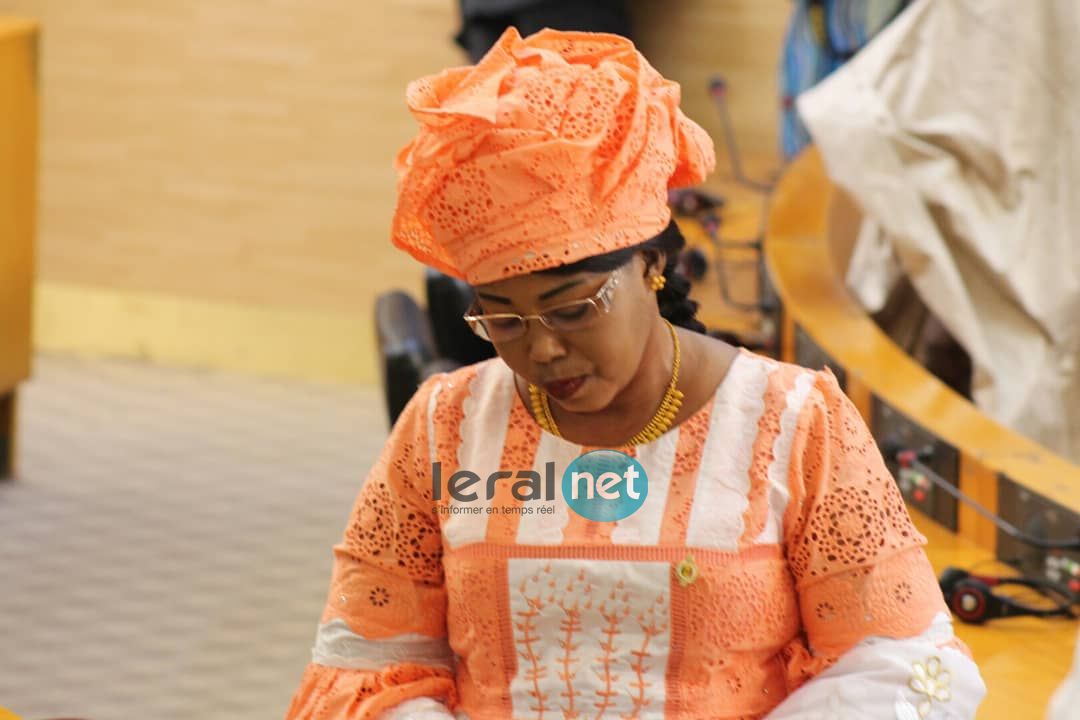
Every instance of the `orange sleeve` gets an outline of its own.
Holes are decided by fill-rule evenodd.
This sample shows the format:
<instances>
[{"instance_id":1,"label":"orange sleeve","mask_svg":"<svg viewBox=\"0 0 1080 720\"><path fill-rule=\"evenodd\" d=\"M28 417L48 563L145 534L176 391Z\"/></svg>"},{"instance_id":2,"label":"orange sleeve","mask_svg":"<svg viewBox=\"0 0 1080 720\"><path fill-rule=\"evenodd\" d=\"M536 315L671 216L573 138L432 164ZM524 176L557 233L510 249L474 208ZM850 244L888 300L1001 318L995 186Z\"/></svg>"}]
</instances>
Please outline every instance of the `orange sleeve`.
<instances>
[{"instance_id":1,"label":"orange sleeve","mask_svg":"<svg viewBox=\"0 0 1080 720\"><path fill-rule=\"evenodd\" d=\"M321 617L312 656L286 714L286 720L366 720L408 699L433 696L452 708L456 701L452 654L447 643L445 590L442 563L441 535L431 499L427 417L427 407L440 376L434 376L422 385L398 418L381 453L358 494L341 541L333 547L334 560L328 595Z\"/></svg>"},{"instance_id":2,"label":"orange sleeve","mask_svg":"<svg viewBox=\"0 0 1080 720\"><path fill-rule=\"evenodd\" d=\"M793 689L831 665L845 652L867 637L910 638L927 630L937 612L949 613L933 570L923 549L927 539L916 530L900 493L867 426L830 371L820 371L801 413L792 450L789 481L791 496L785 518L785 544L787 559L797 585L804 637L787 649L789 684Z\"/></svg>"}]
</instances>

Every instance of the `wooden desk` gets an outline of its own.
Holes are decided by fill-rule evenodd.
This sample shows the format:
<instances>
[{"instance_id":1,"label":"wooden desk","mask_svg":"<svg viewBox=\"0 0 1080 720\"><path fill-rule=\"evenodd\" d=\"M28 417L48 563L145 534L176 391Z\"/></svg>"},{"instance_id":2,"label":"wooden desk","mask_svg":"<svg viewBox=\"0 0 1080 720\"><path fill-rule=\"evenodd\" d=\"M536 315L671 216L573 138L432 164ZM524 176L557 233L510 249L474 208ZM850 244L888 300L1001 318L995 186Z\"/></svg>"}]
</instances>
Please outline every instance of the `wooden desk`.
<instances>
[{"instance_id":1,"label":"wooden desk","mask_svg":"<svg viewBox=\"0 0 1080 720\"><path fill-rule=\"evenodd\" d=\"M30 375L31 349L31 310L34 269L34 238L36 216L37 117L37 26L31 22L0 17L0 479L14 473L15 439L16 385Z\"/></svg>"},{"instance_id":2,"label":"wooden desk","mask_svg":"<svg viewBox=\"0 0 1080 720\"><path fill-rule=\"evenodd\" d=\"M1080 623L1064 619L1010 618L975 626L954 621L956 633L970 647L989 691L978 715L979 720L1043 720L1048 700L1070 669ZM928 539L927 553L937 573L951 565L967 569L979 563L978 571L988 574L1011 574L1007 566L996 563L991 552L947 530L916 510L910 510L916 525Z\"/></svg>"}]
</instances>

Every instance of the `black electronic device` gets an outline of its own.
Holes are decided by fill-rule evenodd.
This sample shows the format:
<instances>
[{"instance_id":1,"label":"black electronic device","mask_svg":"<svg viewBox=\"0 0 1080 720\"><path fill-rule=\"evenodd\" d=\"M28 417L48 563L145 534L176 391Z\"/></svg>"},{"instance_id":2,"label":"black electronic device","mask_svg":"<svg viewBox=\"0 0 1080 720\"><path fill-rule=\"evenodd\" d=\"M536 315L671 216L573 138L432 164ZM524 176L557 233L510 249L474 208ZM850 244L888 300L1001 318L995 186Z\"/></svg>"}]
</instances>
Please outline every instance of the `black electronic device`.
<instances>
[{"instance_id":1,"label":"black electronic device","mask_svg":"<svg viewBox=\"0 0 1080 720\"><path fill-rule=\"evenodd\" d=\"M980 624L992 619L1021 616L1074 618L1074 596L1064 588L1045 580L1022 577L994 576L976 574L954 567L948 567L942 574L939 582L947 603L954 614L964 622ZM995 589L1009 586L1023 587L1034 590L1048 599L1051 604L1046 607L1031 605L995 591Z\"/></svg>"}]
</instances>

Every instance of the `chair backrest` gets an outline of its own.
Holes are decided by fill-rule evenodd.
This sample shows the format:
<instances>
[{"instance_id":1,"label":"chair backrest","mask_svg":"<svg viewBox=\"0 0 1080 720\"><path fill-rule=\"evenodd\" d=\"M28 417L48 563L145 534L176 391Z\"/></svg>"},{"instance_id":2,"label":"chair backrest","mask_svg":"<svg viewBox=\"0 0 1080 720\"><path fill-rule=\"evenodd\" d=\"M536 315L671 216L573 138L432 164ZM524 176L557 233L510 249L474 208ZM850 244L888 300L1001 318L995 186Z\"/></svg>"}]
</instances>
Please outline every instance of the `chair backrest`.
<instances>
[{"instance_id":1,"label":"chair backrest","mask_svg":"<svg viewBox=\"0 0 1080 720\"><path fill-rule=\"evenodd\" d=\"M393 424L424 378L424 367L436 360L436 351L428 318L410 295L403 291L396 290L377 296L375 307L375 325L383 388L390 424Z\"/></svg>"},{"instance_id":2,"label":"chair backrest","mask_svg":"<svg viewBox=\"0 0 1080 720\"><path fill-rule=\"evenodd\" d=\"M462 318L469 308L473 298L473 292L467 283L427 267L425 277L426 297L429 316L434 335L435 346L438 356L449 359L461 365L468 365L495 356L494 346L475 335Z\"/></svg>"}]
</instances>

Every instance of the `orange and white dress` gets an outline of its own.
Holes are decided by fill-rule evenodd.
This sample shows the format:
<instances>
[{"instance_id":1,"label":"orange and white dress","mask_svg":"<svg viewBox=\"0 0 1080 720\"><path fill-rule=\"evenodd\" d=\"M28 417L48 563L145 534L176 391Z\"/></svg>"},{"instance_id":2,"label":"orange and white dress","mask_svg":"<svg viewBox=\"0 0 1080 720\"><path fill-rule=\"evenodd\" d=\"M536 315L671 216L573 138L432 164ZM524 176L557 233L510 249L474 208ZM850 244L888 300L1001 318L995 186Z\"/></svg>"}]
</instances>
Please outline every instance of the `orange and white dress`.
<instances>
[{"instance_id":1,"label":"orange and white dress","mask_svg":"<svg viewBox=\"0 0 1080 720\"><path fill-rule=\"evenodd\" d=\"M508 482L495 483L491 499L478 482L476 502L460 503L441 487L432 492L433 463L440 462L442 483L461 468L485 478L498 470L544 469L552 461L559 479L569 462L590 450L541 430L516 392L512 371L498 358L430 377L409 402L360 492L341 542L334 546L334 568L311 659L287 713L287 720L582 718L971 718L986 689L965 647L953 637L948 610L903 501L864 422L828 371L815 372L741 351L711 400L668 433L632 451L648 477L648 494L640 510L619 522L594 522L575 514L560 497L519 501Z\"/></svg>"}]
</instances>

